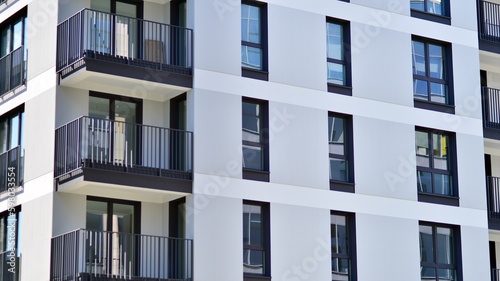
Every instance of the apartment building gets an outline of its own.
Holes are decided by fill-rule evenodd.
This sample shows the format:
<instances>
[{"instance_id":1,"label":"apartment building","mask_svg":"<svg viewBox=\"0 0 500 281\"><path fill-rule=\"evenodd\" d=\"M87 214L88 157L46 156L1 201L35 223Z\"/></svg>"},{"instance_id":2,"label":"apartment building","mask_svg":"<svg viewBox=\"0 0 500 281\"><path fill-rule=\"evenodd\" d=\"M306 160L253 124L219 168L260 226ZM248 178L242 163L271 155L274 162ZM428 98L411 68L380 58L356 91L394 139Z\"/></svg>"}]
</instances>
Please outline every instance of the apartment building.
<instances>
[{"instance_id":1,"label":"apartment building","mask_svg":"<svg viewBox=\"0 0 500 281\"><path fill-rule=\"evenodd\" d=\"M0 280L98 280L184 280L204 281L221 280L312 280L358 281L368 280L499 280L500 256L500 113L500 62L500 1L399 0L0 0Z\"/></svg>"}]
</instances>

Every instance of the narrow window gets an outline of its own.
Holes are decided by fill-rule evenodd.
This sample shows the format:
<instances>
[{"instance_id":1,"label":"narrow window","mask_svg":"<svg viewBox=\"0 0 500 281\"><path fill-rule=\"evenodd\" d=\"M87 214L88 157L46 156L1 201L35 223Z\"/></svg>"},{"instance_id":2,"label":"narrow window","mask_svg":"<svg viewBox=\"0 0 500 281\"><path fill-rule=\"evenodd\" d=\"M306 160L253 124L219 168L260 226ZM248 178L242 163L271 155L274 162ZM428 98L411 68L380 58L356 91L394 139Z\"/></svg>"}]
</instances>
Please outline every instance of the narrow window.
<instances>
[{"instance_id":1,"label":"narrow window","mask_svg":"<svg viewBox=\"0 0 500 281\"><path fill-rule=\"evenodd\" d=\"M267 69L267 8L265 3L250 1L243 1L241 5L241 50L242 72L242 76L263 80L268 80Z\"/></svg>"},{"instance_id":2,"label":"narrow window","mask_svg":"<svg viewBox=\"0 0 500 281\"><path fill-rule=\"evenodd\" d=\"M255 280L251 277L269 277L270 272L269 219L269 204L260 202L244 201L243 204L243 271L245 280Z\"/></svg>"}]
</instances>

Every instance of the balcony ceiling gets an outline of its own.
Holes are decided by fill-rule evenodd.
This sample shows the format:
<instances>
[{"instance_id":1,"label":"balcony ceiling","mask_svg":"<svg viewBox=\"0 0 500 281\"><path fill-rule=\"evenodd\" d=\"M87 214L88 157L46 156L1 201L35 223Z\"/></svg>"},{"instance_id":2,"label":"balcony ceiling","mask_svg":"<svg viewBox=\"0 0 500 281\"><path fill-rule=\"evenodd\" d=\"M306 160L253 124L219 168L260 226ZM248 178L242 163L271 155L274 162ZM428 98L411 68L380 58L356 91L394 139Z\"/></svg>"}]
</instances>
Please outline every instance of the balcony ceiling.
<instances>
[{"instance_id":1,"label":"balcony ceiling","mask_svg":"<svg viewBox=\"0 0 500 281\"><path fill-rule=\"evenodd\" d=\"M162 203L177 199L187 195L187 193L160 190L141 187L137 187L97 182L87 181L82 177L79 177L59 185L57 190L60 192L78 194L101 197L114 198L126 200L131 200L155 203Z\"/></svg>"},{"instance_id":2,"label":"balcony ceiling","mask_svg":"<svg viewBox=\"0 0 500 281\"><path fill-rule=\"evenodd\" d=\"M89 71L85 68L83 68L61 80L59 85L67 87L82 89L109 93L126 96L163 102L172 98L189 90L189 88L177 86L169 84L155 82L137 79L121 76Z\"/></svg>"}]
</instances>

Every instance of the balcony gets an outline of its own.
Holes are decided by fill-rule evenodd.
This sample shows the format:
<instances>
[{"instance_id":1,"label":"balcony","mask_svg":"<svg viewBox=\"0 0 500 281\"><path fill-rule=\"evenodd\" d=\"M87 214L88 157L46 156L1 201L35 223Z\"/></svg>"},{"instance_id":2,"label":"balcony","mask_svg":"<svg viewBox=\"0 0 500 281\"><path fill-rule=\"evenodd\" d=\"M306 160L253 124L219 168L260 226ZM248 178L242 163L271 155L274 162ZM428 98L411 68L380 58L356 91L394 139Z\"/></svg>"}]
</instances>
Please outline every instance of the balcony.
<instances>
[{"instance_id":1,"label":"balcony","mask_svg":"<svg viewBox=\"0 0 500 281\"><path fill-rule=\"evenodd\" d=\"M137 281L188 281L192 279L193 240L185 239L115 232L95 231L80 229L52 238L51 244L51 260L50 281L85 281L89 280L102 281L128 280Z\"/></svg>"},{"instance_id":2,"label":"balcony","mask_svg":"<svg viewBox=\"0 0 500 281\"><path fill-rule=\"evenodd\" d=\"M0 58L0 96L21 86L26 83L25 63L24 54L24 50L23 45L15 50Z\"/></svg>"},{"instance_id":3,"label":"balcony","mask_svg":"<svg viewBox=\"0 0 500 281\"><path fill-rule=\"evenodd\" d=\"M59 75L59 85L96 91L126 93L130 96L163 101L184 92L192 88L192 64L193 34L191 29L87 9L83 9L57 26L57 49L56 70ZM145 91L144 81L149 82Z\"/></svg>"},{"instance_id":4,"label":"balcony","mask_svg":"<svg viewBox=\"0 0 500 281\"><path fill-rule=\"evenodd\" d=\"M491 280L494 281L500 281L500 269L493 268L492 270L491 268Z\"/></svg>"},{"instance_id":5,"label":"balcony","mask_svg":"<svg viewBox=\"0 0 500 281\"><path fill-rule=\"evenodd\" d=\"M23 179L23 158L21 152L21 148L18 146L0 154L0 193L7 192L9 187L17 187L22 185Z\"/></svg>"},{"instance_id":6,"label":"balcony","mask_svg":"<svg viewBox=\"0 0 500 281\"><path fill-rule=\"evenodd\" d=\"M120 194L122 186L145 188L163 191L186 193L192 193L192 164L193 136L191 132L137 124L87 117L81 117L56 129L55 136L55 164L54 173L58 191L103 196L103 184L108 186L107 192L114 190ZM139 199L134 197L122 199Z\"/></svg>"},{"instance_id":7,"label":"balcony","mask_svg":"<svg viewBox=\"0 0 500 281\"><path fill-rule=\"evenodd\" d=\"M8 251L10 250L0 253L0 280L5 281L17 281L20 279L19 277L20 259L15 250L13 251Z\"/></svg>"},{"instance_id":8,"label":"balcony","mask_svg":"<svg viewBox=\"0 0 500 281\"><path fill-rule=\"evenodd\" d=\"M491 229L500 230L500 177L487 177L487 200L488 210L489 228Z\"/></svg>"},{"instance_id":9,"label":"balcony","mask_svg":"<svg viewBox=\"0 0 500 281\"><path fill-rule=\"evenodd\" d=\"M484 137L494 139L500 140L500 90L498 89L483 87L482 90L482 100L483 122L484 132L483 130Z\"/></svg>"},{"instance_id":10,"label":"balcony","mask_svg":"<svg viewBox=\"0 0 500 281\"><path fill-rule=\"evenodd\" d=\"M495 3L481 0L477 0L478 21L479 47L481 50L498 53L500 54L500 5Z\"/></svg>"}]
</instances>

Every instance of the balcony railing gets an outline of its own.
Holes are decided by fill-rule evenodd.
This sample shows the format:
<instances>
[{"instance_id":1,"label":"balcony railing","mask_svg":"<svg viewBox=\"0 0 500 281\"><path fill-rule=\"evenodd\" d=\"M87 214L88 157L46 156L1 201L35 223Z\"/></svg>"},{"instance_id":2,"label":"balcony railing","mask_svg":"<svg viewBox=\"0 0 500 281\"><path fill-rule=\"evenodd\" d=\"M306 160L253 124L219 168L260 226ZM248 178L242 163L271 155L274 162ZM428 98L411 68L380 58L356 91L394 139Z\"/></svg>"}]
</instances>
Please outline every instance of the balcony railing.
<instances>
[{"instance_id":1,"label":"balcony railing","mask_svg":"<svg viewBox=\"0 0 500 281\"><path fill-rule=\"evenodd\" d=\"M87 117L81 117L56 129L55 138L55 178L61 176L83 167L116 171L180 179L192 179L192 162L193 136L191 132L117 121Z\"/></svg>"},{"instance_id":2,"label":"balcony railing","mask_svg":"<svg viewBox=\"0 0 500 281\"><path fill-rule=\"evenodd\" d=\"M8 187L18 187L23 180L23 160L20 145L1 154L0 155L0 192L8 191Z\"/></svg>"},{"instance_id":3,"label":"balcony railing","mask_svg":"<svg viewBox=\"0 0 500 281\"><path fill-rule=\"evenodd\" d=\"M15 50L4 56L0 58L0 95L2 95L9 91L14 89L24 84L26 79L25 74L25 69L24 50L23 45Z\"/></svg>"},{"instance_id":4,"label":"balcony railing","mask_svg":"<svg viewBox=\"0 0 500 281\"><path fill-rule=\"evenodd\" d=\"M493 42L500 43L500 5L495 3L490 2L481 0L478 0L478 14L479 12L478 21L479 33L480 39Z\"/></svg>"},{"instance_id":5,"label":"balcony railing","mask_svg":"<svg viewBox=\"0 0 500 281\"><path fill-rule=\"evenodd\" d=\"M492 88L483 87L482 91L483 113L483 120L485 128L496 129L500 129L500 90Z\"/></svg>"},{"instance_id":6,"label":"balcony railing","mask_svg":"<svg viewBox=\"0 0 500 281\"><path fill-rule=\"evenodd\" d=\"M90 58L142 67L188 75L192 75L192 61L193 35L191 29L160 23L87 9L84 9L58 25L57 32L57 72L61 71L84 58Z\"/></svg>"},{"instance_id":7,"label":"balcony railing","mask_svg":"<svg viewBox=\"0 0 500 281\"><path fill-rule=\"evenodd\" d=\"M0 281L17 281L20 279L19 277L20 259L15 250L13 251L8 250L4 252L0 253Z\"/></svg>"},{"instance_id":8,"label":"balcony railing","mask_svg":"<svg viewBox=\"0 0 500 281\"><path fill-rule=\"evenodd\" d=\"M109 281L113 280L160 281L185 281L192 280L193 268L193 241L188 239L173 238L126 233L95 231L80 229L52 238L51 246L51 266L50 281L83 281L90 280Z\"/></svg>"},{"instance_id":9,"label":"balcony railing","mask_svg":"<svg viewBox=\"0 0 500 281\"><path fill-rule=\"evenodd\" d=\"M493 268L491 271L491 280L494 281L500 281L500 269Z\"/></svg>"},{"instance_id":10,"label":"balcony railing","mask_svg":"<svg viewBox=\"0 0 500 281\"><path fill-rule=\"evenodd\" d=\"M487 190L488 210L489 218L491 219L500 220L500 178L498 177L487 177Z\"/></svg>"}]
</instances>

